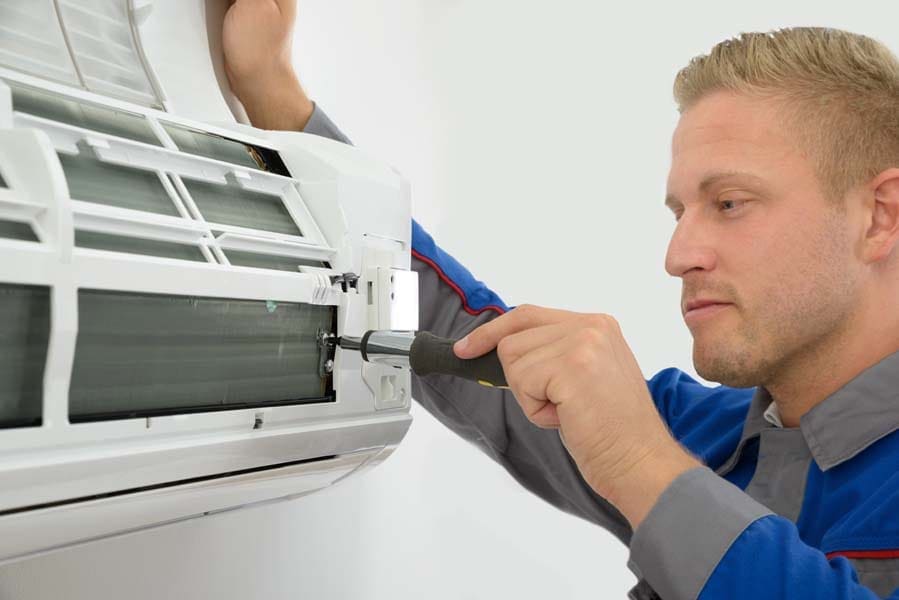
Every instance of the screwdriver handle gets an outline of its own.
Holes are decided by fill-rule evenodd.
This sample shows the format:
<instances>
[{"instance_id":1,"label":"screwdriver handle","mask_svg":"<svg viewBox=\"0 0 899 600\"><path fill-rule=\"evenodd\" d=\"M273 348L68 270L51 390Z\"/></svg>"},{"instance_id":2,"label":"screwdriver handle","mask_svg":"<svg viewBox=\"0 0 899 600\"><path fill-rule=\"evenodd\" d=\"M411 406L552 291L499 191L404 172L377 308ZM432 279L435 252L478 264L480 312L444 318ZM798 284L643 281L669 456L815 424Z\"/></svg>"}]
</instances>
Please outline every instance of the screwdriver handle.
<instances>
[{"instance_id":1,"label":"screwdriver handle","mask_svg":"<svg viewBox=\"0 0 899 600\"><path fill-rule=\"evenodd\" d=\"M456 340L436 336L428 332L419 332L412 343L409 356L409 362L412 370L418 375L439 374L447 374L474 381L489 387L509 388L502 366L495 349L487 354L473 359L462 359L457 357L452 349Z\"/></svg>"}]
</instances>

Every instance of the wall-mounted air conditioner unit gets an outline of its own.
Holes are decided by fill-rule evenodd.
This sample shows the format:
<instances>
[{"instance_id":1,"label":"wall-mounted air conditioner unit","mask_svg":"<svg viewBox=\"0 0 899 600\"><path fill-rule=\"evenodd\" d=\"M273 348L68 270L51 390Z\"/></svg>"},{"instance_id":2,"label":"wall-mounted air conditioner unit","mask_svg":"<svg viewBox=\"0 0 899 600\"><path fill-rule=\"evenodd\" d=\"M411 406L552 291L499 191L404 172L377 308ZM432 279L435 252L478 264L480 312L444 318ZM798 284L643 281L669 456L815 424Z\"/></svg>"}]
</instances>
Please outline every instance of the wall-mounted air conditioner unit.
<instances>
[{"instance_id":1,"label":"wall-mounted air conditioner unit","mask_svg":"<svg viewBox=\"0 0 899 600\"><path fill-rule=\"evenodd\" d=\"M410 267L410 211L408 186L394 171L350 147L306 134L262 131L239 125L215 126L174 115L141 47L136 20L146 17L127 0L0 0L0 561L160 524L313 492L379 462L399 443L409 426L409 372L368 363L325 342L332 335L360 335L368 329L417 329L417 283Z\"/></svg>"}]
</instances>

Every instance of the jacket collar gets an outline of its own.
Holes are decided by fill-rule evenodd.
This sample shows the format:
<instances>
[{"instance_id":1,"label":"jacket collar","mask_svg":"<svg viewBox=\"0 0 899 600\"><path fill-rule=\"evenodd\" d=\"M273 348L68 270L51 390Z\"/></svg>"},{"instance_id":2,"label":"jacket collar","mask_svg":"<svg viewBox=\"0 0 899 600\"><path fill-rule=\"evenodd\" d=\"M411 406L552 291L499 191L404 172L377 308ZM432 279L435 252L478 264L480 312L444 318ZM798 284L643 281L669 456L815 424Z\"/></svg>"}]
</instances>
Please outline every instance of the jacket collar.
<instances>
[{"instance_id":1,"label":"jacket collar","mask_svg":"<svg viewBox=\"0 0 899 600\"><path fill-rule=\"evenodd\" d=\"M899 352L895 352L864 371L814 407L801 417L799 428L814 459L821 470L826 471L852 458L880 439L899 429ZM730 471L737 463L747 442L760 434L762 430L776 427L765 419L764 414L773 400L765 388L756 388L745 420L741 437L735 452L717 471L722 475Z\"/></svg>"}]
</instances>

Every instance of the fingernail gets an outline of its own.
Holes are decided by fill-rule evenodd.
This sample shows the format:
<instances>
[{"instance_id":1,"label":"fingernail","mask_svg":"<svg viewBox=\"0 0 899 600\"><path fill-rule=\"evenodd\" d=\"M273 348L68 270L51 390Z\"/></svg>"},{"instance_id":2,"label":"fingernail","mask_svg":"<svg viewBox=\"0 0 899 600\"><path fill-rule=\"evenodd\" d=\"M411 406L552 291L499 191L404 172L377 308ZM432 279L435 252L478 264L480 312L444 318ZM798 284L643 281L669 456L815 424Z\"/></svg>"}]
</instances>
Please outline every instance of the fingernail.
<instances>
[{"instance_id":1,"label":"fingernail","mask_svg":"<svg viewBox=\"0 0 899 600\"><path fill-rule=\"evenodd\" d=\"M469 337L465 336L454 344L454 350L457 354L464 351L469 344Z\"/></svg>"}]
</instances>

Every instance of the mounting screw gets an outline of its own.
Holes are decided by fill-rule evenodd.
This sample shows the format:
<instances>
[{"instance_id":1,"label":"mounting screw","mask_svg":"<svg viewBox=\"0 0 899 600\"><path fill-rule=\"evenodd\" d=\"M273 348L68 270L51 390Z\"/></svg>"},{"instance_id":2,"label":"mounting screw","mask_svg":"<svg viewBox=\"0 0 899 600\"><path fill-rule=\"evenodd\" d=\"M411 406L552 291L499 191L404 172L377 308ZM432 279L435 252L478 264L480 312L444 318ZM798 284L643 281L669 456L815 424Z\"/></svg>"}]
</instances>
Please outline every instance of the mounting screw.
<instances>
[{"instance_id":1,"label":"mounting screw","mask_svg":"<svg viewBox=\"0 0 899 600\"><path fill-rule=\"evenodd\" d=\"M330 359L326 361L324 365L324 369L326 373L332 373L333 371L334 365L334 361Z\"/></svg>"}]
</instances>

